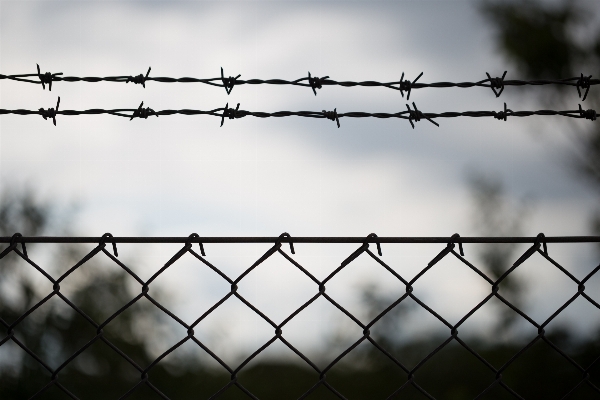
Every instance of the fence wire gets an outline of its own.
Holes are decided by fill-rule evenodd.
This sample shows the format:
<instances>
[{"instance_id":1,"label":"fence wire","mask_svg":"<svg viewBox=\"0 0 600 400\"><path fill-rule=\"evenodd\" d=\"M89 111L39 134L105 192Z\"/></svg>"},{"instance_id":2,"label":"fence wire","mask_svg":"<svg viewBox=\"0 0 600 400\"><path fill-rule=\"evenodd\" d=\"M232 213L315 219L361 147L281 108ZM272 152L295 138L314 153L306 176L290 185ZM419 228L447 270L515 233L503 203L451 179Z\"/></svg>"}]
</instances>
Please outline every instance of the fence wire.
<instances>
[{"instance_id":1,"label":"fence wire","mask_svg":"<svg viewBox=\"0 0 600 400\"><path fill-rule=\"evenodd\" d=\"M481 368L490 370L495 377L477 398L481 397L494 388L500 387L515 398L523 399L504 379L503 375L522 355L538 341L545 342L571 365L582 377L568 392L559 394L562 398L575 397L582 386L587 386L600 395L600 388L590 380L590 370L599 363L600 353L590 365L580 365L546 335L546 328L565 308L580 297L600 311L600 305L585 292L587 283L600 269L600 264L580 281L549 255L548 243L600 242L600 237L546 237L542 234L531 238L462 238L457 234L447 238L379 238L374 233L364 238L294 238L285 233L278 237L264 238L203 238L194 233L186 238L160 238L142 237L118 238L108 234L101 237L75 237L65 238L12 236L0 238L0 242L9 244L0 254L0 260L12 252L34 268L53 285L53 291L11 323L0 318L5 335L0 341L0 347L11 340L47 371L48 381L32 398L39 397L51 387L56 387L73 399L77 398L60 380L61 372L95 342L102 341L139 372L139 381L120 397L125 399L145 385L164 399L170 398L149 378L150 371L168 355L188 341L194 343L217 362L230 374L230 381L209 398L217 398L234 386L253 399L258 398L239 381L239 375L249 362L278 340L302 359L315 373L315 381L299 398L304 399L322 386L338 398L345 399L344 394L329 382L326 375L330 370L363 342L369 342L391 362L401 368L407 378L406 382L395 389L387 398L395 398L411 386L428 399L435 398L419 382L419 372L431 358L454 340L479 360ZM188 325L149 294L149 286L188 252L202 265L213 270L230 285L230 292L192 323ZM53 297L58 298L83 317L96 331L96 335L57 368L50 367L41 356L33 352L19 338L20 324L38 308ZM187 335L148 365L139 365L123 351L109 341L102 331L114 319L144 297L187 331ZM104 321L94 321L61 292L61 284L68 276L101 253L138 282L139 294ZM194 329L210 314L231 297L237 298L273 328L274 336L238 365L229 365L195 336ZM362 336L342 352L325 368L320 368L284 337L285 326L303 310L319 298L323 298L343 313L362 330ZM459 328L478 310L492 298L498 299L535 328L538 334L498 369L459 337ZM274 254L280 254L289 264L303 273L314 285L315 294L309 300L278 324L247 300L238 290L239 283ZM370 329L388 313L409 298L446 326L449 337L411 369L372 337ZM386 270L405 287L405 291L389 306L370 321L361 321L328 294L325 286L362 254L368 255L382 268ZM572 297L543 322L537 322L499 293L502 282L534 254L539 254L554 268L563 273L576 287ZM454 258L476 273L489 284L489 293L456 324L452 324L414 294L413 287L432 267L447 257ZM117 243L180 243L184 245L164 265L145 282L118 258ZM466 259L462 247L463 243L529 243L530 245L503 275L494 280ZM294 259L294 243L355 243L360 244L336 269L323 280L319 280ZM63 275L54 278L28 256L26 244L41 243L98 243L95 247ZM238 277L230 277L210 262L203 246L208 243L272 243L271 247ZM447 244L411 279L403 276L382 260L382 243L432 243ZM193 249L192 244L199 244L200 254ZM371 244L376 244L376 253L370 249Z\"/></svg>"},{"instance_id":2,"label":"fence wire","mask_svg":"<svg viewBox=\"0 0 600 400\"><path fill-rule=\"evenodd\" d=\"M259 79L242 80L240 75L226 77L221 67L221 77L201 79L188 77L177 78L167 77L153 77L149 75L151 70L150 66L145 74L101 77L85 77L63 76L63 72L55 73L48 72L42 73L38 64L36 73L6 75L0 74L1 79L40 84L45 90L46 84L51 91L53 82L112 82L141 84L145 88L146 82L153 81L164 83L200 83L224 88L229 95L235 86L269 84L267 85L286 85L306 87L311 88L314 94L324 86L361 87L383 87L399 91L403 97L405 92L409 101L412 89L433 88L466 88L479 87L490 88L496 97L500 96L506 86L539 86L548 85L575 86L580 97L584 102L591 86L600 85L600 79L592 79L592 75L585 75L581 73L580 77L552 80L509 80L505 79L507 71L500 77L492 77L486 72L488 78L474 82L439 82L429 83L417 82L422 77L423 71L413 80L404 79L404 73L402 73L400 80L388 82L368 81L336 81L327 76L319 77L313 76L308 71L308 76L294 80L272 79L263 80Z\"/></svg>"},{"instance_id":3,"label":"fence wire","mask_svg":"<svg viewBox=\"0 0 600 400\"><path fill-rule=\"evenodd\" d=\"M406 110L394 113L378 113L354 112L338 113L336 108L332 111L294 111L256 112L239 109L240 103L234 108L230 108L227 102L226 107L209 110L182 109L176 110L155 110L149 107L142 107L145 103L141 102L137 109L99 109L77 110L59 110L60 102L59 96L55 108L41 108L37 110L13 109L0 109L0 115L8 114L23 115L39 115L45 119L50 119L56 127L56 116L61 115L69 116L86 115L98 115L105 114L132 119L138 118L145 119L154 116L185 115L189 116L198 115L214 116L221 119L221 127L223 126L225 119L238 119L248 116L260 118L277 118L294 116L308 118L327 119L335 122L340 129L340 118L372 118L385 119L394 118L408 120L414 130L415 123L424 119L439 127L438 123L433 119L446 118L469 117L475 118L490 117L500 120L507 121L507 117L557 116L594 121L597 119L597 112L592 109L584 110L579 104L578 109L561 111L551 110L523 111L515 111L508 109L505 102L503 111L474 111L433 113L420 111L413 101L412 108L406 103Z\"/></svg>"}]
</instances>

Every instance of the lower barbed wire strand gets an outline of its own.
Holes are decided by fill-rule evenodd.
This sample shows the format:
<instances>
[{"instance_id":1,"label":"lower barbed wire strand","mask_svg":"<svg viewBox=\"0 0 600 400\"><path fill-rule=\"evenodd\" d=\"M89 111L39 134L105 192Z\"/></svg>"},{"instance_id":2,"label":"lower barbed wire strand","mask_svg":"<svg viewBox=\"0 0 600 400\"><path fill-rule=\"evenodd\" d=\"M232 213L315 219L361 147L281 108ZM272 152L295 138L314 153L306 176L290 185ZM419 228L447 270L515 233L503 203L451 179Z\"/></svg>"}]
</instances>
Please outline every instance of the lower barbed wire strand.
<instances>
[{"instance_id":1,"label":"lower barbed wire strand","mask_svg":"<svg viewBox=\"0 0 600 400\"><path fill-rule=\"evenodd\" d=\"M331 111L283 111L269 112L238 110L231 114L229 110L223 107L210 110L184 109L168 109L156 111L148 107L142 109L140 105L138 109L98 109L76 110L55 110L51 111L55 116L98 115L111 115L133 119L155 116L186 115L190 116L197 115L207 115L221 118L226 112L229 119L237 119L249 116L260 118L300 117L322 119L331 118L327 115ZM508 117L557 116L595 121L597 114L593 109L583 110L580 105L578 110L548 110L526 111L513 111L505 107L504 111L473 111L433 113L420 110L407 110L394 113L344 112L336 113L338 118L368 118L387 119L391 118L404 119L418 122L421 117L430 120L441 118L448 118L467 117L474 118L491 117L504 120ZM0 115L12 114L17 115L47 115L50 109L41 108L37 110L17 109L0 109Z\"/></svg>"}]
</instances>

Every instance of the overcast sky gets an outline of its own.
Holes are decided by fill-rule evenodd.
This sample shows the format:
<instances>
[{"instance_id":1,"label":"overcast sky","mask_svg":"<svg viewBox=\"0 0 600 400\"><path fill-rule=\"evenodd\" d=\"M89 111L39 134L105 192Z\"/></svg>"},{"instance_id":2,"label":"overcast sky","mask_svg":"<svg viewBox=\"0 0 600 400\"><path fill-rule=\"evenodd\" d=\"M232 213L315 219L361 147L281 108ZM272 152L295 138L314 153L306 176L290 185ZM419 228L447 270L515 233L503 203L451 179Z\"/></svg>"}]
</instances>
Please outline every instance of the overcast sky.
<instances>
[{"instance_id":1,"label":"overcast sky","mask_svg":"<svg viewBox=\"0 0 600 400\"><path fill-rule=\"evenodd\" d=\"M94 237L110 231L113 235L186 236L195 231L202 236L275 236L285 231L295 236L365 236L374 231L380 236L449 236L457 231L464 236L476 234L470 220L471 205L466 176L471 170L502 178L511 202L532 198L533 212L524 229L527 235L588 235L589 217L597 196L569 171L570 133L558 118L496 119L439 119L440 128L421 120L413 130L407 120L342 119L340 129L330 120L296 118L227 120L221 129L219 118L204 116L165 116L131 120L110 116L58 116L56 127L39 116L0 116L0 186L28 183L65 204L76 201L83 206L76 232ZM0 71L5 74L33 73L38 62L42 70L74 76L138 75L151 66L153 76L216 78L223 66L226 75L265 79L327 75L336 80L398 81L403 71L410 80L423 71L420 81L476 81L508 71L508 78L518 78L496 50L491 32L472 1L372 2L239 1L235 2L0 1ZM236 86L228 97L224 89L200 84L166 84L148 81L146 88L130 83L55 83L51 92L38 85L0 81L0 108L53 108L59 95L61 109L136 108L141 103L154 109L211 109L239 103L242 109L254 111L307 110L394 112L405 109L406 100L396 91L383 88L323 87L315 97L309 87ZM489 89L415 89L410 98L423 112L501 110L505 101L514 110L542 108L509 86L498 100ZM184 284L176 273L165 281L187 294L202 283L213 300L216 290L191 271ZM455 310L484 296L488 289L474 284L456 293ZM345 255L322 250L313 260L324 271L334 269L350 250ZM415 270L439 251L439 246L424 254L411 249L406 257L419 257ZM161 247L146 270L154 271L171 255ZM235 254L246 263L269 246ZM340 279L348 288L370 273ZM590 258L581 256L577 269L590 270ZM431 287L445 288L442 273ZM253 294L260 297L264 287L256 281ZM272 290L287 291L286 285L272 283ZM566 260L573 260L574 251L563 251ZM573 109L580 102L572 90ZM541 314L556 306L550 301ZM198 315L190 304L189 315Z\"/></svg>"}]
</instances>

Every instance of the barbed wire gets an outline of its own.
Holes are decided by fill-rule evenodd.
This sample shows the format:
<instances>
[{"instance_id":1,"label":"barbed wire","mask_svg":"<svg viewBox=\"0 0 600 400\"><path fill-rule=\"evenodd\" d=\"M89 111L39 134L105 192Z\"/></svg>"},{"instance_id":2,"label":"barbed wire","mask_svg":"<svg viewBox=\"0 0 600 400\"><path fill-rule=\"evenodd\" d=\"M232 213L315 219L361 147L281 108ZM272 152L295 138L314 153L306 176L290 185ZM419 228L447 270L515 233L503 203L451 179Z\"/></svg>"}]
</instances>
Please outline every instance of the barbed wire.
<instances>
[{"instance_id":1,"label":"barbed wire","mask_svg":"<svg viewBox=\"0 0 600 400\"><path fill-rule=\"evenodd\" d=\"M140 378L121 398L128 397L144 385L166 400L169 396L151 382L149 373L162 360L186 342L193 342L230 374L230 380L209 398L218 398L234 385L253 400L258 398L240 382L239 374L254 359L278 340L302 359L315 374L315 383L298 398L304 399L322 386L341 399L346 399L342 389L336 388L327 379L327 373L362 343L369 342L390 362L400 368L408 379L387 397L395 397L411 386L430 399L435 399L418 381L423 367L437 353L454 341L464 348L480 362L481 367L494 373L485 388L476 398L480 398L498 386L518 399L524 398L512 388L502 376L527 350L540 341L547 343L551 349L564 358L581 377L568 392L558 394L565 397L573 396L583 385L600 395L600 389L590 378L590 372L599 361L599 356L589 366L582 366L550 339L546 333L549 324L574 301L581 298L600 311L600 305L585 292L587 282L599 272L600 264L579 280L550 256L547 243L600 242L600 237L546 237L543 233L534 238L463 238L456 234L446 238L379 238L375 233L363 238L293 238L287 233L271 238L206 238L194 233L187 238L153 238L145 237L117 238L108 233L100 237L70 237L66 238L24 237L18 233L10 237L2 237L0 241L9 245L0 253L0 260L12 252L52 283L52 291L13 321L5 321L0 315L0 325L6 333L0 341L0 346L12 341L37 362L48 376L48 383L37 391L31 398L39 397L54 386L73 399L78 399L60 380L60 373L95 342L101 341L139 372ZM149 294L150 286L168 269L189 252L202 266L211 269L230 285L230 291L191 324L186 323ZM95 336L54 369L19 338L18 329L24 329L22 323L34 311L52 298L58 298L86 320L95 330ZM325 367L321 369L284 337L284 329L291 320L319 298L327 301L344 314L361 329L361 336ZM75 271L92 259L104 255L139 284L140 293L104 321L95 321L61 292L61 283ZM195 329L213 312L230 298L236 298L272 327L275 335L235 367L231 366L195 336ZM140 365L114 344L103 329L142 298L146 299L186 330L185 336L146 366ZM239 289L240 282L268 259L277 254L283 256L283 262L297 269L315 285L316 293L280 323L275 322L246 299ZM403 285L405 289L396 300L368 322L363 322L332 298L325 288L327 284L361 255L365 255L376 261L375 265L384 269ZM448 329L449 336L412 368L408 367L371 335L371 329L387 314L408 298L439 321ZM459 336L459 330L471 316L493 298L497 299L537 330L535 336L519 351L497 368ZM490 292L456 324L452 324L420 299L414 292L414 284L442 260L448 257L455 259L474 272L489 285ZM537 322L503 296L499 290L506 279L535 254L539 254L548 264L566 276L574 289L573 295L543 322ZM183 247L145 282L118 258L117 243L183 243ZM42 243L97 243L95 247L59 278L55 278L29 258L25 243ZM527 243L531 244L499 278L493 279L466 259L462 243ZM359 247L341 261L338 267L323 280L319 280L291 256L296 254L294 243L360 243ZM209 261L202 243L269 243L273 245L236 278L231 278ZM411 279L406 278L382 260L382 243L443 243L447 244ZM193 250L192 243L200 243L200 254ZM283 243L289 244L291 255L284 251ZM372 243L377 244L376 254L369 249ZM112 253L106 249L106 244L112 244Z\"/></svg>"},{"instance_id":2,"label":"barbed wire","mask_svg":"<svg viewBox=\"0 0 600 400\"><path fill-rule=\"evenodd\" d=\"M188 77L175 78L169 77L153 77L149 75L151 70L150 66L145 74L98 77L86 77L64 76L62 72L56 73L47 72L42 74L38 64L36 73L9 75L0 74L0 80L11 80L42 85L44 90L47 84L50 91L54 82L112 82L141 84L145 89L147 81L152 81L164 83L200 83L218 87L224 87L228 96L235 86L248 85L286 85L306 87L311 88L314 94L324 86L359 87L383 87L399 91L403 97L406 91L408 101L413 89L432 88L466 88L479 87L490 88L496 97L500 96L506 86L534 86L555 85L576 87L579 97L585 102L591 86L600 85L600 79L592 79L592 75L584 76L582 72L579 77L551 80L509 80L505 79L507 71L500 77L493 77L486 72L488 78L473 82L443 82L425 83L417 81L423 76L423 71L413 80L404 79L404 71L402 74L400 80L388 82L368 81L336 81L327 76L319 77L313 76L308 71L308 76L294 80L274 79L253 79L245 80L239 79L241 75L225 77L222 67L220 77L203 79Z\"/></svg>"},{"instance_id":3,"label":"barbed wire","mask_svg":"<svg viewBox=\"0 0 600 400\"><path fill-rule=\"evenodd\" d=\"M592 109L584 110L581 106L576 110L566 110L562 111L550 110L524 111L515 111L508 109L505 102L503 111L474 111L433 113L420 111L413 101L411 110L409 103L405 105L407 110L394 113L380 113L354 112L338 113L336 108L332 111L294 111L256 112L239 109L240 103L238 103L235 109L229 107L228 102L224 107L211 110L181 109L177 110L162 110L156 111L149 107L142 107L145 103L141 102L137 109L99 109L77 110L59 110L60 97L58 97L56 108L41 108L37 110L15 109L0 109L0 115L10 114L21 115L40 115L45 119L51 119L56 126L56 115L74 116L79 115L100 115L105 114L133 119L138 118L146 119L151 116L186 115L206 115L220 117L222 127L225 119L237 119L249 116L260 118L278 118L295 116L309 118L328 119L336 122L339 129L340 125L339 118L375 118L384 119L395 118L408 120L414 130L416 122L425 119L438 127L440 125L432 119L445 118L468 117L478 118L485 117L492 117L499 120L507 121L507 117L554 116L558 116L595 121L598 113Z\"/></svg>"}]
</instances>

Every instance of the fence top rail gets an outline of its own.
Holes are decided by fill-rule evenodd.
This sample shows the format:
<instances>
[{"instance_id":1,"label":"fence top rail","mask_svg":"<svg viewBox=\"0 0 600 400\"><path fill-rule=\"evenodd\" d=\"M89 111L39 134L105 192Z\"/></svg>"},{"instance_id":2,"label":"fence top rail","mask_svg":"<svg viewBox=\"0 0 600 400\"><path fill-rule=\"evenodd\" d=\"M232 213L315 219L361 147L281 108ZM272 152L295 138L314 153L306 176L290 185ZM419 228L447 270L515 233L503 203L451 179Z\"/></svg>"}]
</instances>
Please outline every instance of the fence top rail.
<instances>
[{"instance_id":1,"label":"fence top rail","mask_svg":"<svg viewBox=\"0 0 600 400\"><path fill-rule=\"evenodd\" d=\"M130 236L102 236L98 237L60 236L23 236L16 234L14 237L6 236L0 237L0 243L115 243L201 243L420 243L424 244L447 243L536 243L540 242L551 243L600 243L600 236L569 236L495 237L461 237L457 235L445 237L379 237L372 235L365 237L292 237L288 235L279 237L252 237L248 236L238 237L229 236L219 237L215 236L205 237L194 235L190 237Z\"/></svg>"}]
</instances>

